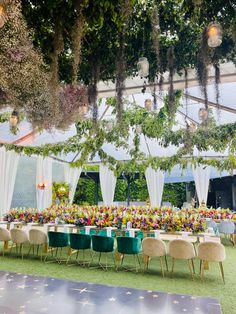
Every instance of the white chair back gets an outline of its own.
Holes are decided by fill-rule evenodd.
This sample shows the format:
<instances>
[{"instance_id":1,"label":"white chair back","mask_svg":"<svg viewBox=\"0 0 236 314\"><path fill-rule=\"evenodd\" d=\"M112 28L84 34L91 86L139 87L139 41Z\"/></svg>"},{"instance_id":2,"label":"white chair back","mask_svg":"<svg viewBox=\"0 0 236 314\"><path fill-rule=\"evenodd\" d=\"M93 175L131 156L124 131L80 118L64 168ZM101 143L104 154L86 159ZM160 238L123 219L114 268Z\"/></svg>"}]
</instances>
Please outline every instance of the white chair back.
<instances>
[{"instance_id":1,"label":"white chair back","mask_svg":"<svg viewBox=\"0 0 236 314\"><path fill-rule=\"evenodd\" d=\"M180 239L176 239L169 242L169 255L174 258L177 259L191 259L195 257L195 252L194 247L192 243L186 240Z\"/></svg>"},{"instance_id":2,"label":"white chair back","mask_svg":"<svg viewBox=\"0 0 236 314\"><path fill-rule=\"evenodd\" d=\"M16 228L12 229L10 231L12 242L18 244L22 244L26 242L28 242L28 235L24 230Z\"/></svg>"},{"instance_id":3,"label":"white chair back","mask_svg":"<svg viewBox=\"0 0 236 314\"><path fill-rule=\"evenodd\" d=\"M143 254L149 256L149 257L162 256L166 255L166 246L164 242L164 241L161 240L156 238L146 237L148 238L144 238L142 242L142 246Z\"/></svg>"},{"instance_id":4,"label":"white chair back","mask_svg":"<svg viewBox=\"0 0 236 314\"><path fill-rule=\"evenodd\" d=\"M199 244L198 249L198 258L205 261L222 262L224 261L226 257L225 248L221 243L209 241L210 242L203 242Z\"/></svg>"},{"instance_id":5,"label":"white chair back","mask_svg":"<svg viewBox=\"0 0 236 314\"><path fill-rule=\"evenodd\" d=\"M7 228L0 227L0 241L9 241L11 240L11 236L9 230L5 229Z\"/></svg>"},{"instance_id":6,"label":"white chair back","mask_svg":"<svg viewBox=\"0 0 236 314\"><path fill-rule=\"evenodd\" d=\"M40 245L45 244L48 242L47 234L44 231L36 229L30 229L29 232L29 240L30 244L36 245Z\"/></svg>"}]
</instances>

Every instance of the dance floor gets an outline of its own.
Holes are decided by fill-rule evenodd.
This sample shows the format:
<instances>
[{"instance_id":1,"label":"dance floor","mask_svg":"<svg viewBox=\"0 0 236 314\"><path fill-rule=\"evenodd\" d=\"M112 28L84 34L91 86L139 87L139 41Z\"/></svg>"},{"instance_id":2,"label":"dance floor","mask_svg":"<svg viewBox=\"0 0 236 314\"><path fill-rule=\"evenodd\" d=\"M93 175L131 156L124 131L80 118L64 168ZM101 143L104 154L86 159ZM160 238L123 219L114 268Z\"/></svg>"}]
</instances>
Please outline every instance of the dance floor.
<instances>
[{"instance_id":1,"label":"dance floor","mask_svg":"<svg viewBox=\"0 0 236 314\"><path fill-rule=\"evenodd\" d=\"M199 297L152 291L93 284L81 282L68 281L51 278L24 275L19 273L14 273L0 272L0 314L35 314L39 313L62 314L84 314L106 314L110 313L115 314L154 314L175 314L179 313L204 314L220 314L221 310L220 305L218 300L213 298Z\"/></svg>"}]
</instances>

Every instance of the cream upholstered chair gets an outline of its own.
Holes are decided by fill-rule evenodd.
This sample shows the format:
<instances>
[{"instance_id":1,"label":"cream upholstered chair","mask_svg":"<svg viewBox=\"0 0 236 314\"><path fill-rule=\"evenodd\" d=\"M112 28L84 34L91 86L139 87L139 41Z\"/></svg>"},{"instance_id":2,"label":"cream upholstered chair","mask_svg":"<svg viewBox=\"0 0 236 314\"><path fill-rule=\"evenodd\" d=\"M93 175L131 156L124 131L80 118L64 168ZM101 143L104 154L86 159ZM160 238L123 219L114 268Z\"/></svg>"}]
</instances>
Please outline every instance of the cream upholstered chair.
<instances>
[{"instance_id":1,"label":"cream upholstered chair","mask_svg":"<svg viewBox=\"0 0 236 314\"><path fill-rule=\"evenodd\" d=\"M221 273L224 284L225 283L223 265L222 261L223 262L224 261L226 257L225 248L221 243L216 242L212 242L208 241L210 242L204 242L199 244L198 249L198 257L200 260L200 269L201 277L203 280L204 274L204 262L218 262L220 266Z\"/></svg>"},{"instance_id":2,"label":"cream upholstered chair","mask_svg":"<svg viewBox=\"0 0 236 314\"><path fill-rule=\"evenodd\" d=\"M171 274L173 274L174 266L175 259L180 259L187 260L188 262L190 272L192 276L192 279L194 279L194 272L195 274L193 259L195 256L195 252L194 247L192 243L186 240L180 239L176 239L169 242L169 255L172 259L172 265Z\"/></svg>"},{"instance_id":3,"label":"cream upholstered chair","mask_svg":"<svg viewBox=\"0 0 236 314\"><path fill-rule=\"evenodd\" d=\"M7 228L0 227L0 241L3 241L4 242L3 249L3 255L4 257L5 249L5 243L11 240L11 236L9 230L5 229Z\"/></svg>"},{"instance_id":4,"label":"cream upholstered chair","mask_svg":"<svg viewBox=\"0 0 236 314\"><path fill-rule=\"evenodd\" d=\"M16 245L16 251L18 254L18 245L19 247L19 254L20 252L23 260L23 251L22 249L24 244L28 243L29 239L28 240L28 235L24 230L16 228L14 228L10 230L11 238L12 242L11 251L14 244Z\"/></svg>"},{"instance_id":5,"label":"cream upholstered chair","mask_svg":"<svg viewBox=\"0 0 236 314\"><path fill-rule=\"evenodd\" d=\"M47 235L44 231L36 229L30 229L29 232L29 238L30 246L28 255L33 247L33 255L34 253L34 249L36 245L37 247L37 254L38 256L40 246L41 248L41 259L42 261L43 247L47 245L48 241Z\"/></svg>"},{"instance_id":6,"label":"cream upholstered chair","mask_svg":"<svg viewBox=\"0 0 236 314\"><path fill-rule=\"evenodd\" d=\"M162 274L163 278L164 277L163 260L163 256L165 259L166 266L168 272L168 266L167 262L166 257L167 252L165 243L161 240L156 238L146 237L148 238L144 238L142 242L142 247L144 258L144 269L147 270L148 268L149 261L154 257L160 257L160 262Z\"/></svg>"}]
</instances>

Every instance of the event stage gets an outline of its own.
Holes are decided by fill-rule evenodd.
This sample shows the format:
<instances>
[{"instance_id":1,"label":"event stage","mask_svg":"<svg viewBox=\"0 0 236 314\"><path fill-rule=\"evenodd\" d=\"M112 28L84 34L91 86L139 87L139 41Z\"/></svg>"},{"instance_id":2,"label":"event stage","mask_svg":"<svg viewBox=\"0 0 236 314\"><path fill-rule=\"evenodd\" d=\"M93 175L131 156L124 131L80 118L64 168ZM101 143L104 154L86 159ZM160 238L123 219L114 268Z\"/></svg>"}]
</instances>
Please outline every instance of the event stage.
<instances>
[{"instance_id":1,"label":"event stage","mask_svg":"<svg viewBox=\"0 0 236 314\"><path fill-rule=\"evenodd\" d=\"M197 297L160 292L148 290L143 290L120 287L102 285L80 282L68 281L51 278L35 276L29 276L18 273L14 273L0 272L0 314L35 314L39 313L62 314L84 314L101 314L111 313L114 314L142 314L175 314L179 313L204 314L220 314L221 310L220 305L218 300L213 298Z\"/></svg>"}]
</instances>

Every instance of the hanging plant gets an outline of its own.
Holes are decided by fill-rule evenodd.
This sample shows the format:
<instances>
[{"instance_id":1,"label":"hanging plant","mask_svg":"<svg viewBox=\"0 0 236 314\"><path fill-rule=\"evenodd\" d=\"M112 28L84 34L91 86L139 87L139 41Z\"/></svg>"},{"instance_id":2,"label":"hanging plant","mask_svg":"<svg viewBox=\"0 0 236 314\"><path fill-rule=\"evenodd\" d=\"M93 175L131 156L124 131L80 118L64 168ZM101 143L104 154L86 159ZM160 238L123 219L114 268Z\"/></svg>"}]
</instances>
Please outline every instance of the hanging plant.
<instances>
[{"instance_id":1,"label":"hanging plant","mask_svg":"<svg viewBox=\"0 0 236 314\"><path fill-rule=\"evenodd\" d=\"M151 18L152 34L151 32L153 47L156 55L157 67L157 73L159 73L160 67L161 66L159 66L161 62L160 61L160 31L159 14L157 5L154 5L151 16Z\"/></svg>"},{"instance_id":2,"label":"hanging plant","mask_svg":"<svg viewBox=\"0 0 236 314\"><path fill-rule=\"evenodd\" d=\"M193 3L195 7L200 7L202 4L203 0L193 0Z\"/></svg>"},{"instance_id":3,"label":"hanging plant","mask_svg":"<svg viewBox=\"0 0 236 314\"><path fill-rule=\"evenodd\" d=\"M116 68L116 86L117 108L117 119L120 124L122 122L123 106L123 95L125 88L125 83L126 75L125 71L126 67L125 46L125 35L127 31L128 25L128 21L132 11L131 1L129 0L120 0L120 9L121 19L122 23L119 30L119 44L117 57Z\"/></svg>"},{"instance_id":4,"label":"hanging plant","mask_svg":"<svg viewBox=\"0 0 236 314\"><path fill-rule=\"evenodd\" d=\"M57 118L57 123L56 128L66 130L71 124L80 119L83 119L85 114L88 112L89 105L88 104L88 94L87 87L83 85L80 86L72 84L69 84L60 86L59 97L59 114Z\"/></svg>"},{"instance_id":5,"label":"hanging plant","mask_svg":"<svg viewBox=\"0 0 236 314\"><path fill-rule=\"evenodd\" d=\"M208 75L208 66L210 62L209 59L209 48L207 42L207 29L204 29L203 33L202 34L200 49L198 56L197 63L197 74L200 87L202 93L204 97L205 105L205 107L208 111L208 95L207 91Z\"/></svg>"},{"instance_id":6,"label":"hanging plant","mask_svg":"<svg viewBox=\"0 0 236 314\"><path fill-rule=\"evenodd\" d=\"M10 58L13 62L19 62L23 61L26 57L31 47L27 47L23 46L24 47L14 47L10 49L9 49L8 53Z\"/></svg>"},{"instance_id":7,"label":"hanging plant","mask_svg":"<svg viewBox=\"0 0 236 314\"><path fill-rule=\"evenodd\" d=\"M75 82L77 81L78 74L78 70L80 63L81 59L81 49L82 41L84 33L85 25L85 19L83 13L83 9L82 5L81 0L76 0L75 2L76 18L75 23L72 29L72 52L73 56L72 71L72 81Z\"/></svg>"},{"instance_id":8,"label":"hanging plant","mask_svg":"<svg viewBox=\"0 0 236 314\"><path fill-rule=\"evenodd\" d=\"M232 24L232 37L234 44L236 50L236 9L235 11L235 17Z\"/></svg>"},{"instance_id":9,"label":"hanging plant","mask_svg":"<svg viewBox=\"0 0 236 314\"><path fill-rule=\"evenodd\" d=\"M117 119L120 124L122 122L123 108L123 95L125 88L125 81L126 77L125 68L125 55L124 51L125 49L124 42L124 38L123 34L120 34L120 38L116 67L116 88L117 108Z\"/></svg>"},{"instance_id":10,"label":"hanging plant","mask_svg":"<svg viewBox=\"0 0 236 314\"><path fill-rule=\"evenodd\" d=\"M218 116L220 112L219 107L220 89L219 91L220 77L220 69L219 64L215 63L217 64L214 64L215 74L215 95L217 107Z\"/></svg>"},{"instance_id":11,"label":"hanging plant","mask_svg":"<svg viewBox=\"0 0 236 314\"><path fill-rule=\"evenodd\" d=\"M97 88L97 84L99 80L100 74L100 65L97 63L95 62L98 60L93 60L94 67L93 65L92 70L92 79L89 85L88 86L88 98L89 106L92 110L92 115L94 126L96 126L98 117L98 108L97 99L98 93Z\"/></svg>"},{"instance_id":12,"label":"hanging plant","mask_svg":"<svg viewBox=\"0 0 236 314\"><path fill-rule=\"evenodd\" d=\"M189 96L188 89L188 70L186 67L184 70L185 86L185 121L187 121L188 113L188 94Z\"/></svg>"},{"instance_id":13,"label":"hanging plant","mask_svg":"<svg viewBox=\"0 0 236 314\"><path fill-rule=\"evenodd\" d=\"M152 34L151 32L153 46L156 56L157 68L155 77L153 83L153 94L154 110L157 110L157 105L156 88L156 84L155 80L157 79L158 82L158 77L160 70L160 66L161 62L160 57L160 31L159 14L157 5L154 5L151 16L151 18ZM160 80L159 82L159 89L162 90L162 86L160 86Z\"/></svg>"},{"instance_id":14,"label":"hanging plant","mask_svg":"<svg viewBox=\"0 0 236 314\"><path fill-rule=\"evenodd\" d=\"M0 113L0 123L3 123L8 122L11 116L11 113L9 112L3 112L5 113Z\"/></svg>"},{"instance_id":15,"label":"hanging plant","mask_svg":"<svg viewBox=\"0 0 236 314\"><path fill-rule=\"evenodd\" d=\"M50 70L51 74L50 83L51 101L55 116L58 112L58 105L59 97L58 99L59 87L58 66L59 57L64 48L64 43L61 20L60 22L59 18L55 23L54 33L53 48L53 52L51 56L51 61Z\"/></svg>"},{"instance_id":16,"label":"hanging plant","mask_svg":"<svg viewBox=\"0 0 236 314\"><path fill-rule=\"evenodd\" d=\"M168 104L168 108L170 115L172 115L174 111L175 100L174 83L174 71L175 73L174 64L175 59L174 52L174 48L173 46L169 48L167 52L167 56L169 72L169 87Z\"/></svg>"},{"instance_id":17,"label":"hanging plant","mask_svg":"<svg viewBox=\"0 0 236 314\"><path fill-rule=\"evenodd\" d=\"M15 109L19 112L23 112L28 121L34 121L34 127L39 125L43 128L46 124L48 127L48 117L50 117L51 111L50 95L48 91L49 73L39 50L34 49L32 42L32 33L30 33L21 11L21 1L16 0L12 0L7 2L6 10L7 18L5 22L4 27L0 28L0 44L1 48L0 55L0 61L1 65L0 70L0 108L9 107ZM17 131L13 130L14 134ZM37 116L36 120L33 118Z\"/></svg>"}]
</instances>

